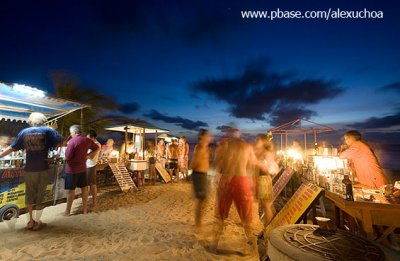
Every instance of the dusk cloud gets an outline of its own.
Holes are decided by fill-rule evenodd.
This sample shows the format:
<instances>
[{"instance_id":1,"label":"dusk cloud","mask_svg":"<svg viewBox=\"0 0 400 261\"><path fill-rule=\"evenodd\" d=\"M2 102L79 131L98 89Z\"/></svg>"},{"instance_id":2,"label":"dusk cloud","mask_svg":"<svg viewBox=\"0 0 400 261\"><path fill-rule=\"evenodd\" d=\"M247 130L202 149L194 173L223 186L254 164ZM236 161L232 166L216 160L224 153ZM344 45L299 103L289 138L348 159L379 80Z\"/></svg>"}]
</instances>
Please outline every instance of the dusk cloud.
<instances>
[{"instance_id":1,"label":"dusk cloud","mask_svg":"<svg viewBox=\"0 0 400 261\"><path fill-rule=\"evenodd\" d=\"M217 130L221 131L223 133L229 132L233 127L232 126L224 125L219 125L221 126L217 126L216 129Z\"/></svg>"},{"instance_id":2,"label":"dusk cloud","mask_svg":"<svg viewBox=\"0 0 400 261\"><path fill-rule=\"evenodd\" d=\"M400 93L400 80L399 82L395 82L390 84L385 85L379 88L378 91L394 91Z\"/></svg>"},{"instance_id":3,"label":"dusk cloud","mask_svg":"<svg viewBox=\"0 0 400 261\"><path fill-rule=\"evenodd\" d=\"M309 119L313 116L317 115L317 113L302 106L296 106L285 105L281 106L277 106L270 114L270 116L269 120L272 126L277 126L298 119L296 118Z\"/></svg>"},{"instance_id":4,"label":"dusk cloud","mask_svg":"<svg viewBox=\"0 0 400 261\"><path fill-rule=\"evenodd\" d=\"M151 110L151 111L143 115L151 119L161 121L168 123L172 123L183 128L190 130L196 130L202 127L208 127L208 123L201 121L193 121L189 119L183 118L179 116L173 117L163 114L155 110Z\"/></svg>"},{"instance_id":5,"label":"dusk cloud","mask_svg":"<svg viewBox=\"0 0 400 261\"><path fill-rule=\"evenodd\" d=\"M318 103L323 100L331 99L343 93L344 89L338 86L335 81L315 78L301 79L297 79L292 73L279 73L271 71L268 61L263 58L255 62L247 64L240 75L234 77L218 78L211 78L195 82L192 87L193 93L202 92L220 101L226 102L229 107L228 109L232 116L239 118L246 118L254 120L267 120L271 123L277 123L278 119L283 117L296 116L308 118L316 113L304 107L305 106ZM282 115L282 113L291 113L291 115ZM267 119L268 113L272 117Z\"/></svg>"},{"instance_id":6,"label":"dusk cloud","mask_svg":"<svg viewBox=\"0 0 400 261\"><path fill-rule=\"evenodd\" d=\"M138 103L134 102L132 102L128 103L120 104L118 108L119 111L125 114L128 114L136 112L139 110L140 106Z\"/></svg>"},{"instance_id":7,"label":"dusk cloud","mask_svg":"<svg viewBox=\"0 0 400 261\"><path fill-rule=\"evenodd\" d=\"M372 117L362 122L359 122L354 124L348 125L350 127L360 129L365 129L384 128L388 128L396 126L400 126L400 109L397 110L397 111L390 115L385 116L381 117Z\"/></svg>"}]
</instances>

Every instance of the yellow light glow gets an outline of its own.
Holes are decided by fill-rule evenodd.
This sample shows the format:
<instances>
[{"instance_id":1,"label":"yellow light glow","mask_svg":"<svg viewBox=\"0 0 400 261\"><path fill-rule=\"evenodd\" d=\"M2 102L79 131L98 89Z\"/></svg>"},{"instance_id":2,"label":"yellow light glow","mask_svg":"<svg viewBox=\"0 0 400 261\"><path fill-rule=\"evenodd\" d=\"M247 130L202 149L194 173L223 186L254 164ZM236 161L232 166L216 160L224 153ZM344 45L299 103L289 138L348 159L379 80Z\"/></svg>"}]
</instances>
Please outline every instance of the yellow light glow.
<instances>
[{"instance_id":1,"label":"yellow light glow","mask_svg":"<svg viewBox=\"0 0 400 261\"><path fill-rule=\"evenodd\" d=\"M110 157L113 158L118 158L119 156L119 152L115 150L114 150L110 153Z\"/></svg>"},{"instance_id":2,"label":"yellow light glow","mask_svg":"<svg viewBox=\"0 0 400 261\"><path fill-rule=\"evenodd\" d=\"M302 158L301 152L300 154L297 150L291 149L290 148L287 152L287 156L290 158L291 158L295 161L303 161L303 156Z\"/></svg>"}]
</instances>

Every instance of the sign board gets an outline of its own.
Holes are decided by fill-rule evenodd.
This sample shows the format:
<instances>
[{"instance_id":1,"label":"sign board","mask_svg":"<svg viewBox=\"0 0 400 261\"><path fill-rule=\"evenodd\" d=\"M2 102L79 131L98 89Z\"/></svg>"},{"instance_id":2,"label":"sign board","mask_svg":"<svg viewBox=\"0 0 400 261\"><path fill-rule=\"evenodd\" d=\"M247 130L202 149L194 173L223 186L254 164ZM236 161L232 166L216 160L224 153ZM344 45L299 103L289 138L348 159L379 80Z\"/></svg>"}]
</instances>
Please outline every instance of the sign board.
<instances>
[{"instance_id":1,"label":"sign board","mask_svg":"<svg viewBox=\"0 0 400 261\"><path fill-rule=\"evenodd\" d=\"M301 217L308 208L312 203L319 195L323 189L316 185L309 182L304 182L295 193L289 200L285 205L273 219L267 227L265 231L264 237L266 238L269 234L271 230L277 227L284 225L295 224Z\"/></svg>"},{"instance_id":2,"label":"sign board","mask_svg":"<svg viewBox=\"0 0 400 261\"><path fill-rule=\"evenodd\" d=\"M275 200L282 191L291 178L294 172L290 167L289 167L284 170L284 171L280 176L274 185L272 190L273 192L273 199Z\"/></svg>"},{"instance_id":3,"label":"sign board","mask_svg":"<svg viewBox=\"0 0 400 261\"><path fill-rule=\"evenodd\" d=\"M124 164L125 163L110 163L109 165L118 183L118 184L123 192L129 191L130 189L135 188L137 191L137 188L134 183L129 173Z\"/></svg>"},{"instance_id":4,"label":"sign board","mask_svg":"<svg viewBox=\"0 0 400 261\"><path fill-rule=\"evenodd\" d=\"M157 171L165 182L167 183L171 181L171 177L164 167L163 168L161 164L157 162L155 165Z\"/></svg>"}]
</instances>

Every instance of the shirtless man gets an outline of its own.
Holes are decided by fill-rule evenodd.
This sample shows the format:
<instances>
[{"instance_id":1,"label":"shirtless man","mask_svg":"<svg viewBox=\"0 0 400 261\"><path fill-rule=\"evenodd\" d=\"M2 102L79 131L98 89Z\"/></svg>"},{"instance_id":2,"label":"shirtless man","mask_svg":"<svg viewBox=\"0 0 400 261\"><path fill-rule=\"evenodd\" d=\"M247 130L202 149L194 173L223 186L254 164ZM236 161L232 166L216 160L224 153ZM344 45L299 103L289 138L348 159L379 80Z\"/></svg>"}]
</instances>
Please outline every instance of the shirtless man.
<instances>
[{"instance_id":1,"label":"shirtless man","mask_svg":"<svg viewBox=\"0 0 400 261\"><path fill-rule=\"evenodd\" d=\"M206 130L200 130L198 138L198 143L195 147L191 163L191 168L193 171L192 175L193 181L193 187L195 196L197 200L195 208L195 224L197 232L200 232L202 223L201 221L202 217L202 212L203 204L207 196L208 191L207 180L207 175L209 167L209 144L212 139L212 135Z\"/></svg>"},{"instance_id":2,"label":"shirtless man","mask_svg":"<svg viewBox=\"0 0 400 261\"><path fill-rule=\"evenodd\" d=\"M179 147L176 139L172 139L172 142L168 147L167 159L168 163L168 169L172 180L172 177L175 172L176 180L179 181L179 169L178 165L179 151Z\"/></svg>"},{"instance_id":3,"label":"shirtless man","mask_svg":"<svg viewBox=\"0 0 400 261\"><path fill-rule=\"evenodd\" d=\"M185 136L182 136L180 139L179 159L179 171L183 172L184 178L185 179L189 178L188 177L188 159L189 149L189 145Z\"/></svg>"},{"instance_id":4,"label":"shirtless man","mask_svg":"<svg viewBox=\"0 0 400 261\"><path fill-rule=\"evenodd\" d=\"M230 208L234 201L238 213L242 222L248 242L251 247L251 251L255 251L256 243L256 239L253 235L252 230L252 208L253 201L252 182L252 178L247 172L247 167L252 164L264 169L265 167L257 161L252 146L248 144L240 138L240 132L236 129L232 129L227 137L219 143L216 152L216 170L220 173L220 177L217 188L216 217L218 221L214 239L212 243L211 249L216 251L218 246L218 242L223 229L223 221L228 217Z\"/></svg>"},{"instance_id":5,"label":"shirtless man","mask_svg":"<svg viewBox=\"0 0 400 261\"><path fill-rule=\"evenodd\" d=\"M163 139L160 139L158 142L156 151L157 155L157 158L160 163L164 169L165 167L165 144Z\"/></svg>"}]
</instances>

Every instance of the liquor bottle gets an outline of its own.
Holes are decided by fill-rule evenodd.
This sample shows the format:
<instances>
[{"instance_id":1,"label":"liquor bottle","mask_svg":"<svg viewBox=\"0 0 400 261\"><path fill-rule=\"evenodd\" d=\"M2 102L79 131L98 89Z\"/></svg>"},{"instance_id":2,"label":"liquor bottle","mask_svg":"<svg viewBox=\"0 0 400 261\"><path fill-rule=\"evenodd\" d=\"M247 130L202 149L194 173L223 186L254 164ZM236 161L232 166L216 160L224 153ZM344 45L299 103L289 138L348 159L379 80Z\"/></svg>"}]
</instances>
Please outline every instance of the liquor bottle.
<instances>
[{"instance_id":1,"label":"liquor bottle","mask_svg":"<svg viewBox=\"0 0 400 261\"><path fill-rule=\"evenodd\" d=\"M315 142L314 145L314 155L318 155L319 151L319 147L317 142Z\"/></svg>"},{"instance_id":2,"label":"liquor bottle","mask_svg":"<svg viewBox=\"0 0 400 261\"><path fill-rule=\"evenodd\" d=\"M344 175L344 180L343 178L342 182L344 185L344 189L345 199L349 201L354 201L353 192L352 183L350 179L349 180L349 175Z\"/></svg>"}]
</instances>

